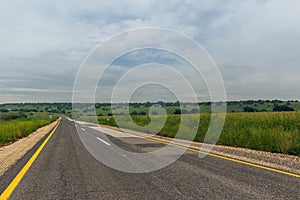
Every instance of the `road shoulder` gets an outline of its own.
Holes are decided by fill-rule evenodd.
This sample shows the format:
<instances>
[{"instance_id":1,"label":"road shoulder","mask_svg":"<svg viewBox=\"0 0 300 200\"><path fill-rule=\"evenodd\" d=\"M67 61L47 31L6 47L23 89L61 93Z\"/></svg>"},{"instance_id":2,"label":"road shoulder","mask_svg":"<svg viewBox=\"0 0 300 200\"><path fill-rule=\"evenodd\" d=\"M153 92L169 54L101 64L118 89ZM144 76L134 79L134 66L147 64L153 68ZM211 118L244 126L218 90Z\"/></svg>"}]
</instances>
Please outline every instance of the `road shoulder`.
<instances>
[{"instance_id":1,"label":"road shoulder","mask_svg":"<svg viewBox=\"0 0 300 200\"><path fill-rule=\"evenodd\" d=\"M1 176L12 166L19 160L29 151L43 138L50 132L50 130L54 128L54 127L57 123L57 121L54 122L38 129L34 132L26 137L16 141L16 142L0 147L0 176Z\"/></svg>"},{"instance_id":2,"label":"road shoulder","mask_svg":"<svg viewBox=\"0 0 300 200\"><path fill-rule=\"evenodd\" d=\"M284 171L300 175L300 157L296 156L277 153L273 153L269 152L254 150L243 148L226 146L222 145L215 145L210 153L214 154L243 161L267 167ZM172 139L172 144L179 145L188 148L192 148L197 150L201 150L202 143L196 142L192 142L180 139L170 138L158 135L154 135L131 130L127 129L120 129L116 127L113 127L105 125L100 126L103 127L119 131L124 131L128 133L140 136L145 138L152 139L156 139L166 143L169 143Z\"/></svg>"}]
</instances>

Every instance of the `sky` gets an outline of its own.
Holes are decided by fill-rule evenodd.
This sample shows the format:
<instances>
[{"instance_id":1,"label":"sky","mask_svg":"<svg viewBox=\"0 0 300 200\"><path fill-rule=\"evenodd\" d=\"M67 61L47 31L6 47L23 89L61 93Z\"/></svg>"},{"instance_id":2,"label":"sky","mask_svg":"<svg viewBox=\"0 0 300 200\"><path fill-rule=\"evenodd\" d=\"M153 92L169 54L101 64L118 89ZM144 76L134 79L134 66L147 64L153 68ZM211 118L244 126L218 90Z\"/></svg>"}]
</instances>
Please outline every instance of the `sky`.
<instances>
[{"instance_id":1,"label":"sky","mask_svg":"<svg viewBox=\"0 0 300 200\"><path fill-rule=\"evenodd\" d=\"M158 27L175 30L192 38L204 47L216 64L222 76L228 100L259 99L300 99L300 50L300 1L296 0L283 1L277 0L179 0L161 1L157 0L129 1L116 0L106 1L61 1L57 0L49 1L1 1L0 12L0 103L13 102L72 102L73 87L76 75L83 61L95 47L113 36L122 32L145 27ZM105 88L112 88L123 72L139 64L158 62L165 65L181 66L182 73L190 72L187 65L165 52L149 51L133 52L115 61L103 80ZM163 89L151 86L139 94L146 100L155 97L162 97ZM199 79L200 87L195 90L200 101L209 101L209 94L203 81ZM154 68L148 67L145 71L140 70L140 79L151 73L156 77ZM97 92L100 101L107 101L111 97L101 90ZM128 76L128 81L123 83L120 91L127 91L130 86L132 76ZM180 82L172 81L172 86L180 87Z\"/></svg>"}]
</instances>

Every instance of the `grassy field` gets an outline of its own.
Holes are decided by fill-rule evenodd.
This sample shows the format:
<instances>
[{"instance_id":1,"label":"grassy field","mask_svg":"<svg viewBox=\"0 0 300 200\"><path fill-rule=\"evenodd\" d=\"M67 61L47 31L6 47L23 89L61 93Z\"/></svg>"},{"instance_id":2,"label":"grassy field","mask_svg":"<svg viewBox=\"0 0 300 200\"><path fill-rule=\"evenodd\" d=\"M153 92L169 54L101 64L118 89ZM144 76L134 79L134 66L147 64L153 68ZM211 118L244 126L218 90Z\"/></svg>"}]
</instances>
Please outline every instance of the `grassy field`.
<instances>
[{"instance_id":1,"label":"grassy field","mask_svg":"<svg viewBox=\"0 0 300 200\"><path fill-rule=\"evenodd\" d=\"M219 136L218 144L275 152L288 153L286 154L300 155L300 101L265 100L249 101L238 101L226 102L228 112L224 128L220 137ZM29 103L25 104L0 104L0 144L15 140L25 136L39 127L51 122L48 115L76 116L79 112L79 117L83 120L90 121L95 114L92 109L96 108L96 114L100 123L115 126L116 124L112 115L119 118L125 118L126 108L126 104L116 104L111 107L110 103L84 104L80 104L79 109L72 112L72 103ZM200 142L204 141L210 120L210 109L211 103L207 102L203 102L198 104L187 103L183 103L180 111L179 102L147 102L143 103L133 103L129 104L129 111L133 119L139 126L133 125L128 120L123 120L122 127L151 133L156 133L173 138L178 131L181 115L177 113L178 109L184 116L192 121L200 117L200 124L192 125L188 120L180 126L184 132L180 137L186 139L190 139L191 128L197 132L197 136L192 140ZM163 117L158 113L150 112L151 107L155 109L162 105L168 114L166 122L160 129L158 122L163 122ZM152 122L153 126L147 126L151 121L148 115L150 113L153 118ZM214 105L218 106L226 103L217 101ZM285 110L291 111L296 110L295 112L281 112ZM192 113L198 113L200 108L201 115ZM17 115L17 119L13 118Z\"/></svg>"},{"instance_id":2,"label":"grassy field","mask_svg":"<svg viewBox=\"0 0 300 200\"><path fill-rule=\"evenodd\" d=\"M218 102L213 103L217 106L227 104L227 112L261 112L284 111L300 111L300 102L295 100L286 101L278 100L249 100L245 101L238 101ZM19 113L19 112L27 114L34 113L49 113L66 115L70 117L74 114L72 110L72 103L14 103L10 104L0 104L0 113L15 112ZM75 112L78 112L86 116L90 115L94 115L93 108L95 108L97 116L109 116L113 114L118 115L122 115L127 112L126 109L127 105L122 103L116 104L111 107L110 103L96 103L95 105L93 104L88 105L82 104L78 109L75 109ZM130 113L134 115L146 115L149 111L150 107L156 104L162 105L166 110L168 114L178 114L175 110L181 109L178 102L146 102L142 103L130 103L129 106ZM186 102L181 104L182 106L182 112L190 114L196 113L200 109L200 113L209 113L211 109L211 102L200 102L199 104L195 104Z\"/></svg>"},{"instance_id":3,"label":"grassy field","mask_svg":"<svg viewBox=\"0 0 300 200\"><path fill-rule=\"evenodd\" d=\"M219 144L237 147L241 147L259 150L289 154L300 156L300 112L271 112L249 113L242 113L228 113L226 117L224 128L218 141ZM159 132L158 134L170 137L174 137L180 124L180 115L168 115L167 120L163 128ZM145 126L151 122L150 118L146 116L137 115L139 116L132 116L133 120L141 127L132 126L128 121L123 121L122 127L152 133L156 131L149 129L145 130ZM197 128L197 134L193 141L203 142L206 133L210 122L210 113L205 113L200 115L200 122ZM99 123L113 126L117 126L112 116L100 116L98 119ZM181 125L188 135L189 130L194 127L192 127L187 123ZM187 114L186 116L192 119L199 117L197 114ZM154 116L153 121L162 120L162 116Z\"/></svg>"},{"instance_id":4,"label":"grassy field","mask_svg":"<svg viewBox=\"0 0 300 200\"><path fill-rule=\"evenodd\" d=\"M4 120L0 120L0 145L13 141L26 136L33 132L39 128L48 124L49 124L57 119L58 118L54 116L51 120L49 117L40 117L34 116L36 117L31 117L22 119Z\"/></svg>"}]
</instances>

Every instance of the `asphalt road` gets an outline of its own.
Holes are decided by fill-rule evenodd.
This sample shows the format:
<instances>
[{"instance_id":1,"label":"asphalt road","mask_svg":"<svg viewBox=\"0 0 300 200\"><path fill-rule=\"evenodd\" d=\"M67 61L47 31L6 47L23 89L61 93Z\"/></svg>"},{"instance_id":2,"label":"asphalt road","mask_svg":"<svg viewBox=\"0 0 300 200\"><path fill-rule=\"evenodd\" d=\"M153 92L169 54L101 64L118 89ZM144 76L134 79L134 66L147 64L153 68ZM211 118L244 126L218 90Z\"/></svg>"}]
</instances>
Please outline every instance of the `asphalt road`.
<instances>
[{"instance_id":1,"label":"asphalt road","mask_svg":"<svg viewBox=\"0 0 300 200\"><path fill-rule=\"evenodd\" d=\"M78 134L74 123L64 118L55 132L13 192L9 199L128 199L300 199L300 179L298 178L234 162L210 156L200 159L196 153L188 151L173 163L162 169L147 173L129 173L113 169L98 161L93 155L97 155L111 163L129 170L137 162L135 157L123 152L127 151L136 154L154 151L165 145L128 135L114 133L108 134L101 133L96 127L88 124L78 124L77 129L81 130ZM30 156L30 152L0 178L0 191L4 190ZM152 163L155 168L156 164L149 156L144 163L138 163L142 170ZM114 143L120 150L113 150ZM173 157L178 153L174 148Z\"/></svg>"}]
</instances>

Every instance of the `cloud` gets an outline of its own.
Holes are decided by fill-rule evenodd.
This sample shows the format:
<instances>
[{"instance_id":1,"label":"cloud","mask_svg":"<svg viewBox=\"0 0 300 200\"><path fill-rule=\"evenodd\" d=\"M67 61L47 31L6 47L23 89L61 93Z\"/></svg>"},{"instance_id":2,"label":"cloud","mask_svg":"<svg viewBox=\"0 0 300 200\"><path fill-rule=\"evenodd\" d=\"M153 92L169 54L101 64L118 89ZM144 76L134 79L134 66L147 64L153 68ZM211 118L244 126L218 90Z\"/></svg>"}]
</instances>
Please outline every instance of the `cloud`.
<instances>
[{"instance_id":1,"label":"cloud","mask_svg":"<svg viewBox=\"0 0 300 200\"><path fill-rule=\"evenodd\" d=\"M44 97L53 92L61 90L58 99L52 94L48 101L69 101L76 73L85 56L98 44L108 38L120 32L140 27L153 26L173 29L185 33L204 45L220 68L226 87L229 99L258 99L263 98L300 99L298 86L300 69L299 49L300 41L300 17L299 12L300 2L295 0L288 1L274 0L248 0L244 1L230 0L193 1L189 0L159 1L120 1L61 1L56 0L43 2L29 1L16 1L2 2L0 9L0 41L1 45L0 52L0 102L17 101L46 101ZM118 66L137 63L138 56L133 57L129 60L117 63ZM166 62L174 62L161 54L157 56ZM119 76L117 72L109 74L111 76ZM113 50L108 48L107 53ZM200 90L198 96L202 95Z\"/></svg>"}]
</instances>

